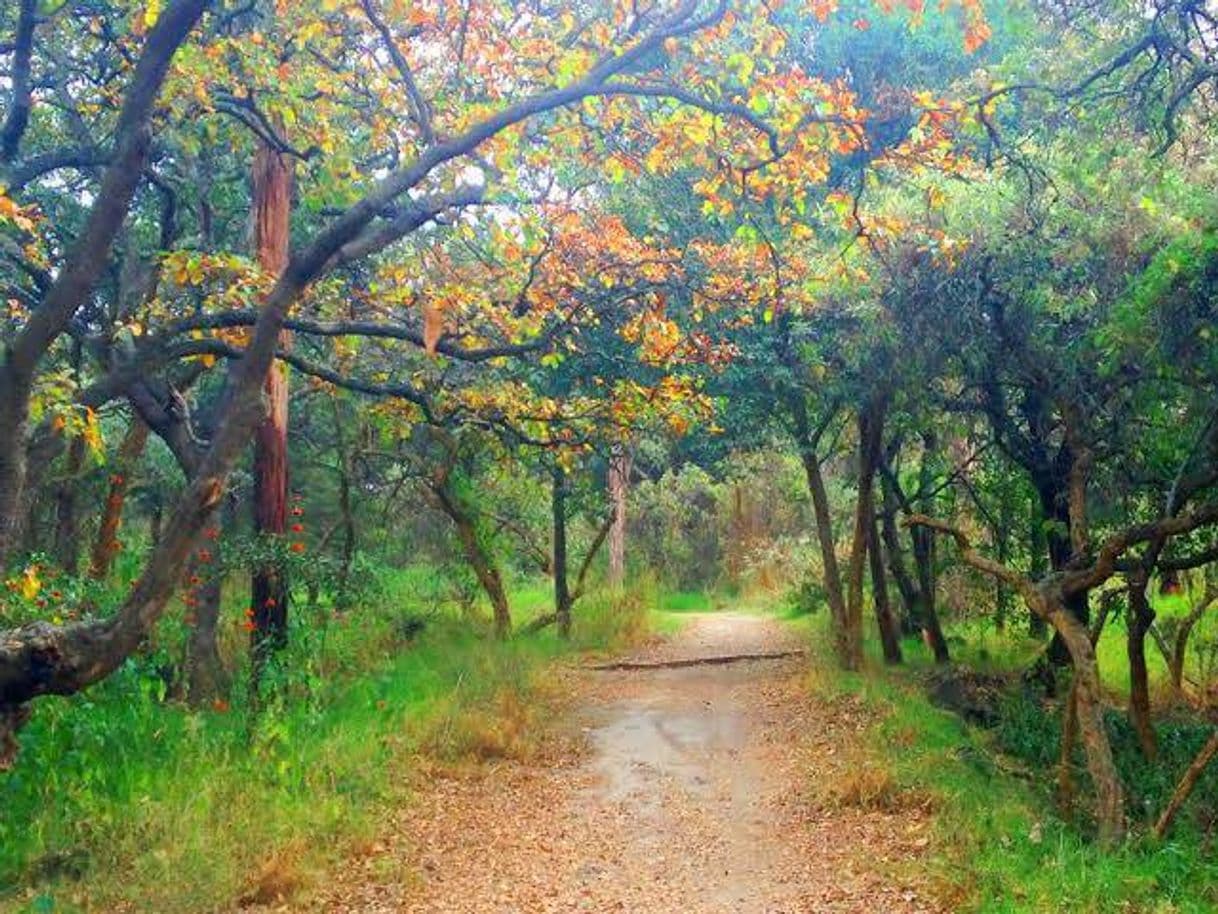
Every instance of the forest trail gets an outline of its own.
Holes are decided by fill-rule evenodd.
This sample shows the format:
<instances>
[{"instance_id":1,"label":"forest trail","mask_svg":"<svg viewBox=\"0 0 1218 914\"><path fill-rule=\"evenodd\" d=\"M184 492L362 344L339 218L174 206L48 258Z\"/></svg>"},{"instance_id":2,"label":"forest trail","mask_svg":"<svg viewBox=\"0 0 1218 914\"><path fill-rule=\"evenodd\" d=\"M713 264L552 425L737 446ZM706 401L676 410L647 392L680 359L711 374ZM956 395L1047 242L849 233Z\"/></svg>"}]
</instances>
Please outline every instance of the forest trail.
<instances>
[{"instance_id":1,"label":"forest trail","mask_svg":"<svg viewBox=\"0 0 1218 914\"><path fill-rule=\"evenodd\" d=\"M841 771L841 755L864 725L855 702L810 703L804 684L806 660L797 658L642 671L577 672L576 697L561 726L570 734L562 746L529 763L502 763L471 777L439 779L399 816L397 832L331 886L321 908L334 912L470 912L474 914L531 914L569 911L704 914L795 914L799 912L926 912L939 910L920 889L889 876L894 862L915 860L927 847L925 813L911 809L891 812L816 804L810 787L818 772ZM694 616L680 634L635 656L650 661L777 651L801 646L781 623L750 615L725 613Z\"/></svg>"}]
</instances>

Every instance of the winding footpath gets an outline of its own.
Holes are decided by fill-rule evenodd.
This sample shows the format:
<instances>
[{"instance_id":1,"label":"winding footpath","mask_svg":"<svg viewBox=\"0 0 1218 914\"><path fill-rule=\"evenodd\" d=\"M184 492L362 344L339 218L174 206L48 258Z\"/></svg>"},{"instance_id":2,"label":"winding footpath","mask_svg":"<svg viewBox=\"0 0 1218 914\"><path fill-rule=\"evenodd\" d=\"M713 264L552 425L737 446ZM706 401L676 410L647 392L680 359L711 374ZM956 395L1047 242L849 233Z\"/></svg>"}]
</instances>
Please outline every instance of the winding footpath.
<instances>
[{"instance_id":1,"label":"winding footpath","mask_svg":"<svg viewBox=\"0 0 1218 914\"><path fill-rule=\"evenodd\" d=\"M816 803L814 781L820 772L842 772L841 755L867 724L852 701L821 703L807 699L805 658L793 657L636 670L582 671L572 674L574 697L548 750L535 760L497 764L467 776L435 779L409 808L402 810L392 836L351 865L319 902L330 913L467 912L471 914L541 914L545 912L630 912L640 914L801 914L805 912L938 912L925 887L908 882L928 844L926 814L914 808L890 812ZM722 613L695 616L679 635L629 659L640 664L797 650L800 646L783 625L757 616Z\"/></svg>"}]
</instances>

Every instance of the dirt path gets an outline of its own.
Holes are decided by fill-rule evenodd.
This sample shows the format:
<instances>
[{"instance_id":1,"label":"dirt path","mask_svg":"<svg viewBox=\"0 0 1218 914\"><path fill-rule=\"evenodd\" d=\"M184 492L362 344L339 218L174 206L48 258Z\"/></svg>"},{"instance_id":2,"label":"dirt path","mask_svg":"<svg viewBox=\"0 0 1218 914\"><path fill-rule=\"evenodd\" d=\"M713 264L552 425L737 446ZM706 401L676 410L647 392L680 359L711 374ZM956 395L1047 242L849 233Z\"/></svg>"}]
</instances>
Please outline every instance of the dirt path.
<instances>
[{"instance_id":1,"label":"dirt path","mask_svg":"<svg viewBox=\"0 0 1218 914\"><path fill-rule=\"evenodd\" d=\"M897 814L824 806L812 801L811 780L861 725L848 708L813 705L802 685L800 658L645 671L580 673L580 698L573 717L583 748L535 763L502 765L479 777L443 780L402 817L401 834L356 867L333 889L325 910L337 912L469 912L505 914L576 911L662 913L934 912L917 889L883 876L894 860L914 860L926 845L924 818L910 810ZM716 614L695 617L679 636L640 655L640 659L659 660L798 648L782 625L750 615Z\"/></svg>"}]
</instances>

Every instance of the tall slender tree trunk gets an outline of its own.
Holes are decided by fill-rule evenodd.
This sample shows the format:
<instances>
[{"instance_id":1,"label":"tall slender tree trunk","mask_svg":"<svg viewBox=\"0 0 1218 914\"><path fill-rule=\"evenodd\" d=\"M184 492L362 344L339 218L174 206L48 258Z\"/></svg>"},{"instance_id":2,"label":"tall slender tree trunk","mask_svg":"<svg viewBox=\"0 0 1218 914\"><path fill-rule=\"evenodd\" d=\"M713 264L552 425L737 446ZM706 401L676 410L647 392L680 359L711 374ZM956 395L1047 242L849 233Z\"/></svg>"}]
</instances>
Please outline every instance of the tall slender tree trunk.
<instances>
[{"instance_id":1,"label":"tall slender tree trunk","mask_svg":"<svg viewBox=\"0 0 1218 914\"><path fill-rule=\"evenodd\" d=\"M1074 668L1073 686L1078 729L1084 747L1088 770L1096 795L1096 817L1100 840L1107 845L1115 844L1125 832L1124 794L1103 720L1104 705L1098 665L1089 629L1060 598L1046 600L1049 620L1067 648Z\"/></svg>"},{"instance_id":2,"label":"tall slender tree trunk","mask_svg":"<svg viewBox=\"0 0 1218 914\"><path fill-rule=\"evenodd\" d=\"M1142 570L1129 575L1127 588L1129 616L1127 626L1127 656L1129 664L1130 683L1128 717L1144 756L1148 759L1154 759L1157 755L1157 742L1153 726L1146 652L1146 638L1156 616L1149 602L1147 591L1149 576Z\"/></svg>"},{"instance_id":3,"label":"tall slender tree trunk","mask_svg":"<svg viewBox=\"0 0 1218 914\"><path fill-rule=\"evenodd\" d=\"M253 470L254 484L254 532L264 537L283 537L288 527L288 457L287 450L289 389L285 365L273 363L267 374L264 388L267 414L255 433ZM278 276L288 264L292 177L290 164L284 156L263 143L255 154L252 177L253 199L253 242L256 259L267 273ZM271 653L286 644L289 590L284 569L276 564L268 564L254 569L251 589L254 614L251 643L256 673ZM285 337L280 344L285 347L289 342Z\"/></svg>"},{"instance_id":4,"label":"tall slender tree trunk","mask_svg":"<svg viewBox=\"0 0 1218 914\"><path fill-rule=\"evenodd\" d=\"M350 445L346 438L339 407L337 401L334 404L336 433L339 461L339 506L343 536L338 587L338 603L345 608L348 602L350 578L355 556L357 533L351 498L351 479L353 471Z\"/></svg>"},{"instance_id":5,"label":"tall slender tree trunk","mask_svg":"<svg viewBox=\"0 0 1218 914\"><path fill-rule=\"evenodd\" d=\"M232 502L228 497L224 506L216 514L192 557L190 572L191 587L188 596L192 619L186 649L185 676L188 702L197 707L216 701L227 695L231 682L219 650L218 629L222 611L223 569L215 550L221 539L222 527L231 522Z\"/></svg>"},{"instance_id":6,"label":"tall slender tree trunk","mask_svg":"<svg viewBox=\"0 0 1218 914\"><path fill-rule=\"evenodd\" d=\"M432 496L439 507L454 523L465 556L491 604L496 636L506 638L511 634L512 622L510 608L502 576L472 517L449 485L446 474L443 480L431 487Z\"/></svg>"},{"instance_id":7,"label":"tall slender tree trunk","mask_svg":"<svg viewBox=\"0 0 1218 914\"><path fill-rule=\"evenodd\" d=\"M885 660L888 664L899 664L903 661L899 627L891 608L883 555L883 549L875 516L873 510L868 531L868 549L875 614Z\"/></svg>"},{"instance_id":8,"label":"tall slender tree trunk","mask_svg":"<svg viewBox=\"0 0 1218 914\"><path fill-rule=\"evenodd\" d=\"M555 604L555 616L560 638L570 638L572 598L569 588L568 573L567 519L566 510L567 482L565 470L556 463L552 469L553 566L554 570Z\"/></svg>"},{"instance_id":9,"label":"tall slender tree trunk","mask_svg":"<svg viewBox=\"0 0 1218 914\"><path fill-rule=\"evenodd\" d=\"M78 572L80 549L78 493L86 446L83 436L77 436L72 439L68 449L64 477L57 486L55 507L56 519L54 550L57 565L68 575L75 576Z\"/></svg>"},{"instance_id":10,"label":"tall slender tree trunk","mask_svg":"<svg viewBox=\"0 0 1218 914\"><path fill-rule=\"evenodd\" d=\"M917 587L906 566L897 521L898 506L896 496L886 474L881 475L883 503L881 522L884 550L888 560L888 567L901 598L903 610L900 621L902 633L911 635L921 632L921 621L917 618L918 604Z\"/></svg>"},{"instance_id":11,"label":"tall slender tree trunk","mask_svg":"<svg viewBox=\"0 0 1218 914\"><path fill-rule=\"evenodd\" d=\"M609 536L608 582L611 587L619 588L623 586L625 579L625 559L627 528L627 506L631 460L629 454L623 446L614 447L610 460L608 475L608 485L611 504L615 513Z\"/></svg>"},{"instance_id":12,"label":"tall slender tree trunk","mask_svg":"<svg viewBox=\"0 0 1218 914\"><path fill-rule=\"evenodd\" d=\"M1029 503L1029 530L1028 543L1030 559L1029 575L1033 581L1040 581L1047 571L1048 543L1039 501L1034 496ZM1036 613L1029 613L1029 634L1035 638L1042 638L1049 632L1046 620Z\"/></svg>"},{"instance_id":13,"label":"tall slender tree trunk","mask_svg":"<svg viewBox=\"0 0 1218 914\"><path fill-rule=\"evenodd\" d=\"M883 424L886 406L882 398L876 397L864 404L858 415L859 447L858 454L858 488L853 536L847 575L847 600L844 630L842 665L849 670L861 669L863 662L863 636L862 615L864 596L864 567L868 550L869 535L874 525L874 479L879 463Z\"/></svg>"},{"instance_id":14,"label":"tall slender tree trunk","mask_svg":"<svg viewBox=\"0 0 1218 914\"><path fill-rule=\"evenodd\" d=\"M830 504L817 450L817 437L811 429L806 405L801 394L794 394L790 403L800 455L813 505L817 539L820 548L823 570L823 584L833 625L836 651L841 662L845 662L847 647L844 640L847 612L840 568L837 557Z\"/></svg>"},{"instance_id":15,"label":"tall slender tree trunk","mask_svg":"<svg viewBox=\"0 0 1218 914\"><path fill-rule=\"evenodd\" d=\"M121 547L119 535L126 498L130 488L130 478L136 462L143 451L149 434L149 427L137 416L133 415L126 435L120 445L110 477L107 496L90 555L89 576L96 580L103 581L107 579Z\"/></svg>"},{"instance_id":16,"label":"tall slender tree trunk","mask_svg":"<svg viewBox=\"0 0 1218 914\"><path fill-rule=\"evenodd\" d=\"M938 664L950 663L950 653L937 611L937 593L935 539L931 531L917 527L910 531L915 568L918 581L918 615L924 639ZM919 509L924 513L933 513L932 497L928 494L934 489L934 461L938 444L936 435L928 431L923 434L923 450L919 473L919 490L924 494Z\"/></svg>"}]
</instances>

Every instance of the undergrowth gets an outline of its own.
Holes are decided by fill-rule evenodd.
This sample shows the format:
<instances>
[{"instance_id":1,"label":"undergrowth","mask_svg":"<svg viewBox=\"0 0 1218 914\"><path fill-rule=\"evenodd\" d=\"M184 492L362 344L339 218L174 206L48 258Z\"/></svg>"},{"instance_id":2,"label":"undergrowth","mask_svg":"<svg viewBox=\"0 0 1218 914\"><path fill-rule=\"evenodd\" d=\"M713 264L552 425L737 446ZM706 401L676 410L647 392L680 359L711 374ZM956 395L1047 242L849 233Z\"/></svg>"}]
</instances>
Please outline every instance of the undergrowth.
<instances>
[{"instance_id":1,"label":"undergrowth","mask_svg":"<svg viewBox=\"0 0 1218 914\"><path fill-rule=\"evenodd\" d=\"M1104 852L1091 841L1084 825L1063 821L1056 813L1051 793L1059 723L1051 711L1035 703L1007 709L994 733L976 728L928 702L922 681L926 663L913 641L905 645L914 662L904 670L883 670L873 644L868 672L848 675L836 670L829 651L825 615L813 617L811 691L822 701L851 697L870 713L858 754L834 776L841 783L817 786L817 792L865 808L895 808L914 796L935 811L931 854L910 877L929 882L951 910L992 914L1071 911L1085 914L1198 914L1218 910L1218 861L1206 835L1208 826L1191 814L1166 841L1155 841L1141 830L1117 851ZM1151 777L1144 762L1135 767L1124 750L1120 755L1134 818L1143 817L1146 804L1157 806L1194 749L1197 733L1166 738L1161 774Z\"/></svg>"},{"instance_id":2,"label":"undergrowth","mask_svg":"<svg viewBox=\"0 0 1218 914\"><path fill-rule=\"evenodd\" d=\"M572 641L562 643L551 630L502 642L464 614L411 599L418 589L408 574L390 574L379 599L316 627L318 619L304 620L273 678L275 699L256 713L237 691L231 702L199 712L172 700L164 650L156 649L128 663L104 683L72 698L41 703L24 732L17 766L0 780L0 911L40 913L131 908L169 914L227 907L237 900L269 900L296 891L378 830L387 810L405 801L414 757L423 752L442 761L520 756L531 752L540 732L550 662L578 651L614 651L646 636L652 592L592 593L577 604ZM529 584L525 590L540 599L541 589Z\"/></svg>"}]
</instances>

